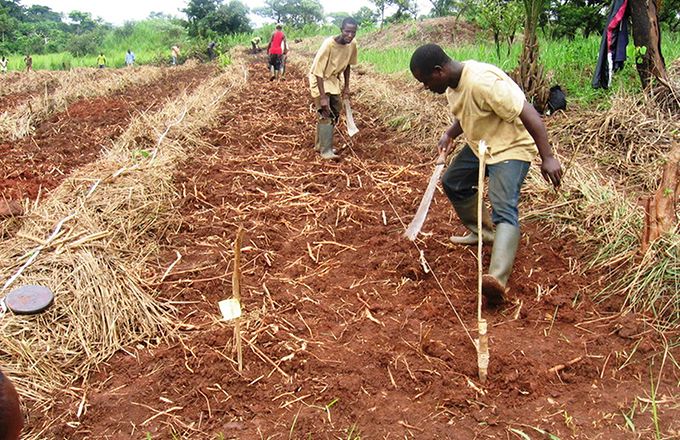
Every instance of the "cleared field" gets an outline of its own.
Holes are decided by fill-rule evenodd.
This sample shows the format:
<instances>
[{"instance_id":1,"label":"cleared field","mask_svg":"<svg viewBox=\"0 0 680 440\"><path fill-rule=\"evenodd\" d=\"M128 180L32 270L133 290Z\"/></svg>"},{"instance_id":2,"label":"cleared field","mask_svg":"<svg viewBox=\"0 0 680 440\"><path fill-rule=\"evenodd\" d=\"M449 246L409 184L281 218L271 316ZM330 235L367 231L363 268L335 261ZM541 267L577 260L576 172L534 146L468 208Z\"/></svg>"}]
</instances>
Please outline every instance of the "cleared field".
<instances>
[{"instance_id":1,"label":"cleared field","mask_svg":"<svg viewBox=\"0 0 680 440\"><path fill-rule=\"evenodd\" d=\"M340 163L322 163L312 149L314 116L309 107L305 71L292 64L284 82L269 82L263 58L246 56L246 72L237 64L226 75L233 79L246 75L247 83L221 100L217 110L208 105L204 122L198 111L184 127L167 131L174 158L164 162L158 221L128 246L132 284L143 291L144 310L166 310L155 337L146 333L87 369L88 374L45 398L27 400L30 438L443 438L542 438L544 431L562 439L650 437L658 421L660 433L669 438L680 430L677 394L678 370L670 354L678 354L642 316L620 313L616 300L596 305L588 298L606 269L583 270L586 249L572 232L551 235L553 225L537 220L524 221L522 244L511 280L512 304L486 315L491 323L491 375L486 385L479 384L474 343L476 266L473 250L448 244L446 238L459 226L444 194L436 195L418 247L400 237L415 210L431 170L432 154L421 148L426 130L403 130L403 124L383 122L378 99L369 99L372 77L359 78L354 113L361 132L349 140L342 125L336 135L343 159ZM232 295L233 241L239 228L243 228L243 372L237 368L232 325L220 321L217 302ZM122 244L108 238L77 245L73 253L116 251L125 260ZM536 197L523 205L533 220L545 201ZM38 319L47 324L69 305L63 304ZM99 297L125 295L126 289L109 287ZM164 151L149 139L141 143L150 154ZM109 209L109 225L126 222ZM120 141L136 150L133 134ZM224 85L197 88L223 92ZM412 85L405 85L404 94L413 93Z\"/></svg>"}]
</instances>

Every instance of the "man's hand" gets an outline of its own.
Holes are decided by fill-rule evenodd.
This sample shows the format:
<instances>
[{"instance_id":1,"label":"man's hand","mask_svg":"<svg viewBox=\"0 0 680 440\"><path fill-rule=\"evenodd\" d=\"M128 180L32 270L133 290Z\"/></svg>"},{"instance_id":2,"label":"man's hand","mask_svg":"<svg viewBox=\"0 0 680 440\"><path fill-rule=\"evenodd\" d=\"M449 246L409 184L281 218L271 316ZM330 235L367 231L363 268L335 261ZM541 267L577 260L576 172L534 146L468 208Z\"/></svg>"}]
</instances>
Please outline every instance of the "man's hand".
<instances>
[{"instance_id":1,"label":"man's hand","mask_svg":"<svg viewBox=\"0 0 680 440\"><path fill-rule=\"evenodd\" d=\"M437 146L439 155L440 154L445 153L448 155L450 152L452 148L452 138L449 136L448 132L444 132L444 134L443 134L438 142L438 146Z\"/></svg>"},{"instance_id":2,"label":"man's hand","mask_svg":"<svg viewBox=\"0 0 680 440\"><path fill-rule=\"evenodd\" d=\"M329 100L328 96L324 94L320 96L320 109L322 116L327 118L330 117L330 109Z\"/></svg>"},{"instance_id":3,"label":"man's hand","mask_svg":"<svg viewBox=\"0 0 680 440\"><path fill-rule=\"evenodd\" d=\"M562 171L560 163L554 156L550 156L545 158L542 162L541 167L541 172L545 180L552 183L555 188L559 187L561 183Z\"/></svg>"}]
</instances>

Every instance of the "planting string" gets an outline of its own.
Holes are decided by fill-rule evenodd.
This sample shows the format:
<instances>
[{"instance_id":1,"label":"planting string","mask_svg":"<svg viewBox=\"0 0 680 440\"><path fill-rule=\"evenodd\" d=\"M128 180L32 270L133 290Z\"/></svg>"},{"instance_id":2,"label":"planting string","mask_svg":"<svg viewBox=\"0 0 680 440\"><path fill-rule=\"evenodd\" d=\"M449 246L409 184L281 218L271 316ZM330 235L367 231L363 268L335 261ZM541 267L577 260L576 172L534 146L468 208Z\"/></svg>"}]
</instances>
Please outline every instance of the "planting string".
<instances>
[{"instance_id":1,"label":"planting string","mask_svg":"<svg viewBox=\"0 0 680 440\"><path fill-rule=\"evenodd\" d=\"M465 325L461 317L454 306L448 294L444 288L429 262L425 258L423 252L415 241L412 242L420 254L422 259L427 264L434 279L447 301L472 344L477 348L477 345ZM360 163L363 170L371 179L383 196L391 208L396 217L399 221L404 229L406 229L406 225L402 220L394 206L387 195L378 184L361 159L352 148L351 142L346 138L342 132L338 129L339 134L345 141L356 160Z\"/></svg>"}]
</instances>

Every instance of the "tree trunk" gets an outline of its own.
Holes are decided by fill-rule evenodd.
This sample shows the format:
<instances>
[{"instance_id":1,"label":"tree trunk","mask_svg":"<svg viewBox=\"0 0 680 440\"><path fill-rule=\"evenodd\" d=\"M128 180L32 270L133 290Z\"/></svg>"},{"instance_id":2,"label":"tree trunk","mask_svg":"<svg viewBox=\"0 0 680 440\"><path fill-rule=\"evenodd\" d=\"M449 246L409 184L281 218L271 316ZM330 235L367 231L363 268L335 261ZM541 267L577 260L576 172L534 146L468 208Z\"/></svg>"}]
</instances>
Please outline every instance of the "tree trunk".
<instances>
[{"instance_id":1,"label":"tree trunk","mask_svg":"<svg viewBox=\"0 0 680 440\"><path fill-rule=\"evenodd\" d=\"M649 86L653 78L661 79L665 83L667 83L667 79L664 59L661 50L661 37L658 19L658 7L661 0L629 0L629 5L632 22L632 31L634 44L636 48L635 55L635 61L643 88L645 88Z\"/></svg>"},{"instance_id":2,"label":"tree trunk","mask_svg":"<svg viewBox=\"0 0 680 440\"><path fill-rule=\"evenodd\" d=\"M548 95L548 89L543 70L543 68L539 63L539 48L537 35L538 19L543 9L543 0L524 0L526 15L524 38L524 43L518 69L515 80L520 86L528 99L540 113L545 109Z\"/></svg>"},{"instance_id":3,"label":"tree trunk","mask_svg":"<svg viewBox=\"0 0 680 440\"><path fill-rule=\"evenodd\" d=\"M651 243L665 233L671 232L677 223L678 199L680 196L680 144L676 144L667 157L660 184L654 196L647 199L645 203L645 221L643 234L641 242L642 253L645 253Z\"/></svg>"}]
</instances>

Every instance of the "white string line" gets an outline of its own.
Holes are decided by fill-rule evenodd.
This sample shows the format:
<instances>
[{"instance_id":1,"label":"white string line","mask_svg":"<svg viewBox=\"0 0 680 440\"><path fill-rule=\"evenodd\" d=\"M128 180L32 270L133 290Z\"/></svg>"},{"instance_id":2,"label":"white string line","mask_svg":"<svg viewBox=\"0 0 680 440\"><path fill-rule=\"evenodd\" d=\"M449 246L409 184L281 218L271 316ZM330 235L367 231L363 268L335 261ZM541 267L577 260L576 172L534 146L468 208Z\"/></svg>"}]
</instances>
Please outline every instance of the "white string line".
<instances>
[{"instance_id":1,"label":"white string line","mask_svg":"<svg viewBox=\"0 0 680 440\"><path fill-rule=\"evenodd\" d=\"M418 245L416 241L412 242L430 269L432 275L454 313L476 350L477 345L471 335L453 304L448 294L444 288L429 262L426 259L423 252ZM353 148L350 142L336 126L336 128L347 145L355 158L359 163L362 169L371 179L376 187L380 191L404 229L407 227L402 220L394 206L387 195L378 184L375 179L365 166L364 163L356 153Z\"/></svg>"}]
</instances>

